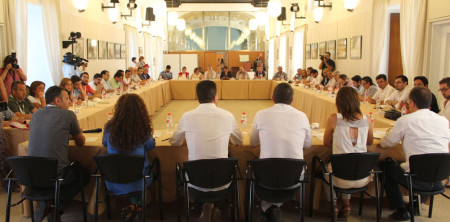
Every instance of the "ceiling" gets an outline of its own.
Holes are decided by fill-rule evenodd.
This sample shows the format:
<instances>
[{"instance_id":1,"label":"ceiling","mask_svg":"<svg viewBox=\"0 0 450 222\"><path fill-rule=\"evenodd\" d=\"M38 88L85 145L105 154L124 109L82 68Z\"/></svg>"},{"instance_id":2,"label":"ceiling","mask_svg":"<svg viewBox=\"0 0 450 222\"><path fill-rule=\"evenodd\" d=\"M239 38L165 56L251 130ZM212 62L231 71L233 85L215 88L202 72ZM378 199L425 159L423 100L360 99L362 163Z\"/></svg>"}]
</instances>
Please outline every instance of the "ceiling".
<instances>
[{"instance_id":1,"label":"ceiling","mask_svg":"<svg viewBox=\"0 0 450 222\"><path fill-rule=\"evenodd\" d=\"M200 4L223 3L247 3L252 5L255 7L266 7L268 3L269 0L165 0L168 8L171 8L178 7L182 4L195 4L202 3Z\"/></svg>"}]
</instances>

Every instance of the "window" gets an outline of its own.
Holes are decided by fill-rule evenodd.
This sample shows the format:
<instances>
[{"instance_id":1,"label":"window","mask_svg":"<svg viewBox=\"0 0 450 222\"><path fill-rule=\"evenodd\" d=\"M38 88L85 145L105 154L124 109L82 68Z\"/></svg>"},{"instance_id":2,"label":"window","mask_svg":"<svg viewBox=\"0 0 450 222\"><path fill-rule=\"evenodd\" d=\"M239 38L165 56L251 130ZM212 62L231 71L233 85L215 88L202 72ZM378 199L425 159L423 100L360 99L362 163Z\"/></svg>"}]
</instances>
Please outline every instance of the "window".
<instances>
[{"instance_id":1,"label":"window","mask_svg":"<svg viewBox=\"0 0 450 222\"><path fill-rule=\"evenodd\" d=\"M268 73L266 73L269 79L271 79L273 75L274 71L274 51L275 53L274 44L274 39L271 39L269 42L269 54L268 58L269 62L268 67Z\"/></svg>"},{"instance_id":2,"label":"window","mask_svg":"<svg viewBox=\"0 0 450 222\"><path fill-rule=\"evenodd\" d=\"M52 77L50 71L49 66L49 62L46 55L46 50L44 36L44 29L42 21L42 13L41 6L33 3L28 3L27 6L28 7L27 14L27 56L27 85L29 85L34 81L38 80L44 82L47 88L48 88L54 85Z\"/></svg>"},{"instance_id":3,"label":"window","mask_svg":"<svg viewBox=\"0 0 450 222\"><path fill-rule=\"evenodd\" d=\"M293 54L292 58L293 72L296 73L298 68L300 68L304 69L306 67L303 67L303 29L299 31L297 31L295 32L294 41Z\"/></svg>"},{"instance_id":4,"label":"window","mask_svg":"<svg viewBox=\"0 0 450 222\"><path fill-rule=\"evenodd\" d=\"M286 42L287 39L285 35L283 35L280 40L279 57L279 66L283 67L283 69L286 73Z\"/></svg>"}]
</instances>

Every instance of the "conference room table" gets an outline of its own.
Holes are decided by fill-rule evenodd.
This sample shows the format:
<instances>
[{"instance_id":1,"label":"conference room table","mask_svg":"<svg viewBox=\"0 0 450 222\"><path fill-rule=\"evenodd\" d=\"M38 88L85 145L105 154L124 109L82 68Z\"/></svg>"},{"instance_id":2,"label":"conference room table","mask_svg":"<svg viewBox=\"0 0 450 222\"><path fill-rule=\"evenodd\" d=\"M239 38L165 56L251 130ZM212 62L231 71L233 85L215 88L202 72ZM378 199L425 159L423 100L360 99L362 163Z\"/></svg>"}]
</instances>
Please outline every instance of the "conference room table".
<instances>
[{"instance_id":1,"label":"conference room table","mask_svg":"<svg viewBox=\"0 0 450 222\"><path fill-rule=\"evenodd\" d=\"M178 146L171 146L169 142L165 140L171 136L166 130L160 130L156 129L154 134L157 135L155 149L149 153L149 158L152 159L156 157L160 160L161 165L163 202L171 202L176 200L175 169L176 163L182 163L188 160L188 150L186 145ZM96 168L96 164L92 157L96 155L107 154L107 149L101 145L102 133L94 133L92 134L85 134L87 141L84 147L77 147L72 140L70 143L69 150L69 159L72 161L79 161L82 168L92 174ZM235 158L239 159L238 163L241 171L245 178L247 161L259 158L260 146L251 146L249 142L250 127L243 129L244 135L243 143L241 146L229 145L229 156ZM308 165L308 169L311 169L311 163L314 156L318 157L324 161L328 161L331 154L331 148L323 147L323 129L319 131L313 131L312 147L308 149L304 149L304 158ZM375 139L373 144L368 146L368 151L371 152L381 153L380 160L390 157L399 161L405 161L404 153L401 145L385 149L378 146L379 140ZM92 214L94 210L94 181L92 178L90 182L85 189L86 200L88 201L88 212ZM321 182L318 181L314 198L314 209L318 209L321 197ZM18 155L25 156L28 154L28 141L19 144ZM244 203L245 197L245 180L241 180L239 184L241 203ZM376 136L381 137L387 129L385 128L378 128L374 130ZM155 188L149 192L149 201L157 197ZM100 204L99 208L99 212L103 212L105 208L105 204ZM29 215L28 206L24 205L24 214ZM102 199L104 193L101 190L100 194ZM309 191L305 197L309 198Z\"/></svg>"}]
</instances>

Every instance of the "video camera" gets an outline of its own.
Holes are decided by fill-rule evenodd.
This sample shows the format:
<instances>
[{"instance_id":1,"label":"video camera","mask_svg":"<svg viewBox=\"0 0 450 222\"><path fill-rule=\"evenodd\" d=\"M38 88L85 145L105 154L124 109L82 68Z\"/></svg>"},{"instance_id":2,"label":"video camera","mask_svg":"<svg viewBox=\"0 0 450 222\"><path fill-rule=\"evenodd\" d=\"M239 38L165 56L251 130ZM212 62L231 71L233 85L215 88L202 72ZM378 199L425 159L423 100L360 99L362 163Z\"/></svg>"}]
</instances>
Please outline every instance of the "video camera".
<instances>
[{"instance_id":1,"label":"video camera","mask_svg":"<svg viewBox=\"0 0 450 222\"><path fill-rule=\"evenodd\" d=\"M320 60L324 60L324 57L326 59L328 58L324 55L320 55Z\"/></svg>"},{"instance_id":2,"label":"video camera","mask_svg":"<svg viewBox=\"0 0 450 222\"><path fill-rule=\"evenodd\" d=\"M63 57L63 62L78 67L84 64L87 67L88 60L72 54L71 52L67 52Z\"/></svg>"},{"instance_id":3,"label":"video camera","mask_svg":"<svg viewBox=\"0 0 450 222\"><path fill-rule=\"evenodd\" d=\"M12 68L17 69L19 69L19 65L17 64L18 62L16 57L16 53L14 52L12 52L10 56L9 54L5 59L5 65L10 64L12 65Z\"/></svg>"}]
</instances>

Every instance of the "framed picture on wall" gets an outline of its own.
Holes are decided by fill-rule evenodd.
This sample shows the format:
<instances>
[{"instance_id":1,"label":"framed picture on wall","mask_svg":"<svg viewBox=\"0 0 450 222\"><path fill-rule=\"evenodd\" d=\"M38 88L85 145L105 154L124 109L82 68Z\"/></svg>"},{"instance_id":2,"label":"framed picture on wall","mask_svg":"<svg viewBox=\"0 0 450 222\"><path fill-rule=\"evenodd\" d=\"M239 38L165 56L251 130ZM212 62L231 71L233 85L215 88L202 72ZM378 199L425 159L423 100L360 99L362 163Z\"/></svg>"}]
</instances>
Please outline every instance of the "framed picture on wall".
<instances>
[{"instance_id":1,"label":"framed picture on wall","mask_svg":"<svg viewBox=\"0 0 450 222\"><path fill-rule=\"evenodd\" d=\"M118 43L114 43L115 59L120 59L121 53L120 47L122 45Z\"/></svg>"},{"instance_id":2,"label":"framed picture on wall","mask_svg":"<svg viewBox=\"0 0 450 222\"><path fill-rule=\"evenodd\" d=\"M107 58L110 59L115 59L114 43L110 42L108 42L107 45Z\"/></svg>"},{"instance_id":3,"label":"framed picture on wall","mask_svg":"<svg viewBox=\"0 0 450 222\"><path fill-rule=\"evenodd\" d=\"M139 57L144 55L143 48L144 47L138 47L138 53Z\"/></svg>"},{"instance_id":4,"label":"framed picture on wall","mask_svg":"<svg viewBox=\"0 0 450 222\"><path fill-rule=\"evenodd\" d=\"M311 59L311 45L310 44L306 44L305 49L305 53L306 55L305 54L306 59Z\"/></svg>"},{"instance_id":5,"label":"framed picture on wall","mask_svg":"<svg viewBox=\"0 0 450 222\"><path fill-rule=\"evenodd\" d=\"M317 59L318 57L318 43L312 43L311 46L311 59Z\"/></svg>"},{"instance_id":6,"label":"framed picture on wall","mask_svg":"<svg viewBox=\"0 0 450 222\"><path fill-rule=\"evenodd\" d=\"M337 39L337 59L346 59L347 57L347 38Z\"/></svg>"},{"instance_id":7,"label":"framed picture on wall","mask_svg":"<svg viewBox=\"0 0 450 222\"><path fill-rule=\"evenodd\" d=\"M99 41L98 54L98 59L107 59L107 42L105 41Z\"/></svg>"},{"instance_id":8,"label":"framed picture on wall","mask_svg":"<svg viewBox=\"0 0 450 222\"><path fill-rule=\"evenodd\" d=\"M87 40L87 59L97 59L98 49L98 40L88 39Z\"/></svg>"},{"instance_id":9,"label":"framed picture on wall","mask_svg":"<svg viewBox=\"0 0 450 222\"><path fill-rule=\"evenodd\" d=\"M120 51L120 57L121 59L125 59L126 55L126 45L125 44L121 44Z\"/></svg>"},{"instance_id":10,"label":"framed picture on wall","mask_svg":"<svg viewBox=\"0 0 450 222\"><path fill-rule=\"evenodd\" d=\"M85 58L84 51L84 39L82 38L80 38L76 40L76 43L73 43L73 54L78 56L82 58Z\"/></svg>"},{"instance_id":11,"label":"framed picture on wall","mask_svg":"<svg viewBox=\"0 0 450 222\"><path fill-rule=\"evenodd\" d=\"M329 57L333 60L337 59L336 58L336 40L329 40L327 44L327 50L325 51L330 52L331 56Z\"/></svg>"},{"instance_id":12,"label":"framed picture on wall","mask_svg":"<svg viewBox=\"0 0 450 222\"><path fill-rule=\"evenodd\" d=\"M326 45L327 45L325 41L324 42L320 42L319 45L319 55L325 55L326 49Z\"/></svg>"},{"instance_id":13,"label":"framed picture on wall","mask_svg":"<svg viewBox=\"0 0 450 222\"><path fill-rule=\"evenodd\" d=\"M362 37L361 35L359 36L355 36L351 37L350 42L350 58L353 59L361 59L362 57L361 53L362 51Z\"/></svg>"}]
</instances>

